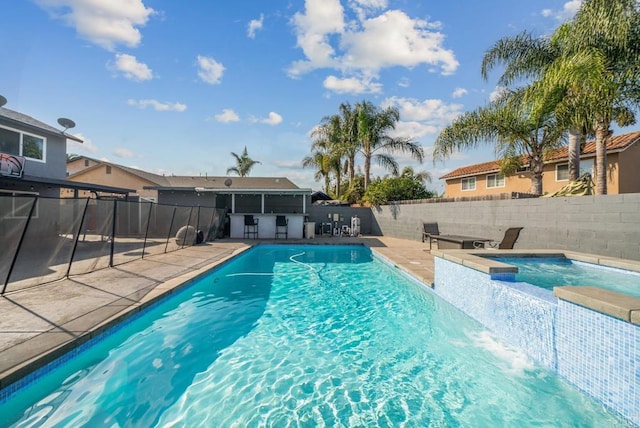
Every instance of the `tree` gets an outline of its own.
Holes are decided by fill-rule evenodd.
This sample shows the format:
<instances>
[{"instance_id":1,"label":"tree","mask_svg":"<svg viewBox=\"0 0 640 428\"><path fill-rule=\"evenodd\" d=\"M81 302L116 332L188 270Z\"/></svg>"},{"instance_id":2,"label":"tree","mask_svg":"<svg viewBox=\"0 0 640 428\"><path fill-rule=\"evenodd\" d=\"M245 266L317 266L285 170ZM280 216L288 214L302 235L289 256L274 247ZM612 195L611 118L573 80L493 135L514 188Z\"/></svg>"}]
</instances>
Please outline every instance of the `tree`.
<instances>
[{"instance_id":1,"label":"tree","mask_svg":"<svg viewBox=\"0 0 640 428\"><path fill-rule=\"evenodd\" d=\"M305 157L302 162L302 166L305 168L313 167L317 170L313 178L318 181L322 180L324 183L324 192L328 194L330 193L330 183L331 175L330 158L323 150L316 150L310 155Z\"/></svg>"},{"instance_id":2,"label":"tree","mask_svg":"<svg viewBox=\"0 0 640 428\"><path fill-rule=\"evenodd\" d=\"M379 205L394 201L405 200L423 199L435 197L436 194L427 190L424 185L423 176L419 174L415 174L411 168L407 166L401 175L393 177L377 178L372 181L364 194L363 199L366 202L375 205Z\"/></svg>"},{"instance_id":3,"label":"tree","mask_svg":"<svg viewBox=\"0 0 640 428\"><path fill-rule=\"evenodd\" d=\"M503 73L497 84L509 87L524 80L535 79L526 90L526 99L532 103L534 109L539 108L544 110L555 109L556 120L567 128L569 133L568 158L569 180L576 180L579 175L579 164L581 143L585 141L585 133L588 133L588 120L582 109L577 109L573 102L575 97L569 96L580 89L574 88L570 91L561 92L555 87L545 87L544 75L563 54L563 44L567 29L561 26L551 37L536 37L525 31L513 37L506 37L499 40L485 53L481 67L481 72L484 79L488 80L489 71L499 64L504 66Z\"/></svg>"},{"instance_id":4,"label":"tree","mask_svg":"<svg viewBox=\"0 0 640 428\"><path fill-rule=\"evenodd\" d=\"M389 170L393 175L398 175L398 165L391 153L398 152L409 153L413 159L422 162L424 157L423 148L410 138L404 137L390 137L387 132L394 130L399 118L399 112L397 108L391 107L381 110L368 101L364 101L355 105L358 143L359 150L364 157L364 164L365 192L370 180L370 170L372 161Z\"/></svg>"},{"instance_id":5,"label":"tree","mask_svg":"<svg viewBox=\"0 0 640 428\"><path fill-rule=\"evenodd\" d=\"M256 164L260 164L261 162L251 159L248 154L246 146L240 156L233 152L230 153L236 159L236 166L228 168L226 172L227 174L234 173L242 177L248 176L251 170Z\"/></svg>"},{"instance_id":6,"label":"tree","mask_svg":"<svg viewBox=\"0 0 640 428\"><path fill-rule=\"evenodd\" d=\"M525 162L529 163L532 176L531 194L542 195L542 174L545 151L557 147L562 143L563 129L556 121L552 111L532 110L531 105L524 102L523 90L516 92L509 92L487 106L465 113L454 120L452 124L443 129L435 141L433 154L434 160L447 158L455 151L473 147L483 143L495 144L495 151L501 158L501 173L508 174L514 172L516 168Z\"/></svg>"},{"instance_id":7,"label":"tree","mask_svg":"<svg viewBox=\"0 0 640 428\"><path fill-rule=\"evenodd\" d=\"M640 21L637 3L633 0L589 0L584 2L573 20L562 25L549 37L534 38L527 33L511 38L500 39L484 56L482 68L483 76L498 63L504 64L505 68L499 83L508 85L522 78L535 78L529 88L527 97L535 109L548 110L549 106L553 106L557 120L569 129L569 165L570 179L576 180L579 169L579 148L586 135L596 135L596 194L606 194L606 143L611 133L610 124L614 121L623 127L634 123L633 107L637 107L639 95Z\"/></svg>"},{"instance_id":8,"label":"tree","mask_svg":"<svg viewBox=\"0 0 640 428\"><path fill-rule=\"evenodd\" d=\"M573 103L581 112L589 117L589 127L595 135L596 155L596 195L607 194L606 177L606 145L612 133L611 127L612 121L623 127L636 122L633 110L637 108L640 102L640 15L636 0L587 0L582 5L575 17L564 29L564 43L566 47L563 55L545 75L546 87L563 90L574 99Z\"/></svg>"},{"instance_id":9,"label":"tree","mask_svg":"<svg viewBox=\"0 0 640 428\"><path fill-rule=\"evenodd\" d=\"M318 126L312 131L311 136L313 141L312 146L314 153L322 153L322 167L324 172L326 172L325 192L330 193L328 188L332 174L335 180L336 187L333 193L336 198L340 199L342 178L342 161L344 150L342 145L340 144L342 136L341 120L339 115L326 116ZM305 158L303 161L303 167L315 167L321 166Z\"/></svg>"}]
</instances>

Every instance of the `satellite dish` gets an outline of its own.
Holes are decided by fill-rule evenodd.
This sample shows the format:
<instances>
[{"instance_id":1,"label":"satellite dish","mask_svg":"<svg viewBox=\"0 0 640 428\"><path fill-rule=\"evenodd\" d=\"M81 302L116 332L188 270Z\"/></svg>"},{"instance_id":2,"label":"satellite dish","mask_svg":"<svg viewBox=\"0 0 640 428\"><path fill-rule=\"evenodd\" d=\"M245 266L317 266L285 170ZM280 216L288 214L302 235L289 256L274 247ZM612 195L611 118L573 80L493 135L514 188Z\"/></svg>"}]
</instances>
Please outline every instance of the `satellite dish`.
<instances>
[{"instance_id":1,"label":"satellite dish","mask_svg":"<svg viewBox=\"0 0 640 428\"><path fill-rule=\"evenodd\" d=\"M7 103L7 99L4 96L0 95L0 107L2 107Z\"/></svg>"},{"instance_id":2,"label":"satellite dish","mask_svg":"<svg viewBox=\"0 0 640 428\"><path fill-rule=\"evenodd\" d=\"M70 119L66 118L59 118L57 121L61 126L65 128L63 132L67 130L67 129L74 128L76 125L74 121Z\"/></svg>"},{"instance_id":3,"label":"satellite dish","mask_svg":"<svg viewBox=\"0 0 640 428\"><path fill-rule=\"evenodd\" d=\"M230 187L232 183L232 182L231 178L227 178L224 182L225 186Z\"/></svg>"}]
</instances>

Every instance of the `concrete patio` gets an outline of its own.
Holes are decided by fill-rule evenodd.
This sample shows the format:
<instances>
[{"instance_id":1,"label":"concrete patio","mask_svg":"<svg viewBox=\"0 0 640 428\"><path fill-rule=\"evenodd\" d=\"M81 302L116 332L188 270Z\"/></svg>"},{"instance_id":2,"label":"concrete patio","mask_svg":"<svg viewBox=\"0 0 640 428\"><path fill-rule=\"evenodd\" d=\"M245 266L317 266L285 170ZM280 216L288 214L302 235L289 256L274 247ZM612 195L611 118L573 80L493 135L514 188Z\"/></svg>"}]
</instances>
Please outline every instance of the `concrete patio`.
<instances>
[{"instance_id":1,"label":"concrete patio","mask_svg":"<svg viewBox=\"0 0 640 428\"><path fill-rule=\"evenodd\" d=\"M162 295L172 292L190 280L246 250L256 243L264 244L277 242L265 240L253 241L231 240L220 240L163 254L155 255L109 268L25 289L7 292L0 300L0 388L10 385L27 374L60 356L125 318L135 313ZM361 244L370 248L377 254L430 286L433 282L433 257L426 251L427 245L417 241L386 237L318 237L312 240L288 240L286 244Z\"/></svg>"}]
</instances>

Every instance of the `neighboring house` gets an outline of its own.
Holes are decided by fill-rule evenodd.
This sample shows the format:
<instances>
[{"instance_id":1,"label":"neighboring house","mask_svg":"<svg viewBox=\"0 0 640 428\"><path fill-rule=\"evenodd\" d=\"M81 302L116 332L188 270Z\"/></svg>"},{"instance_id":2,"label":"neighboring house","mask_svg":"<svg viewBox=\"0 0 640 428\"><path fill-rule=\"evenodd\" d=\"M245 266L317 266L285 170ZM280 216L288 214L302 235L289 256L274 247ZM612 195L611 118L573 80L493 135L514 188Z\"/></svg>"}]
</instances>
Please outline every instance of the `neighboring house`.
<instances>
[{"instance_id":1,"label":"neighboring house","mask_svg":"<svg viewBox=\"0 0 640 428\"><path fill-rule=\"evenodd\" d=\"M27 115L5 108L0 106L0 192L4 194L18 195L27 194L52 197L59 197L62 189L67 189L71 194L76 195L77 191L84 190L104 194L126 196L128 189L99 186L88 183L66 181L66 149L67 139L82 143L82 140Z\"/></svg>"},{"instance_id":2,"label":"neighboring house","mask_svg":"<svg viewBox=\"0 0 640 428\"><path fill-rule=\"evenodd\" d=\"M531 189L531 175L528 164L524 164L521 170L516 173L506 176L499 172L500 168L498 161L492 161L461 167L439 178L445 179L445 196L449 198L455 197L476 196L515 192L530 193ZM607 147L607 194L634 193L640 193L640 131L610 137ZM549 151L545 156L542 184L542 190L543 194L557 191L568 183L568 154L567 147ZM580 160L580 173L589 172L594 176L595 158L595 141L589 141L584 145Z\"/></svg>"},{"instance_id":3,"label":"neighboring house","mask_svg":"<svg viewBox=\"0 0 640 428\"><path fill-rule=\"evenodd\" d=\"M87 182L107 186L126 187L134 190L134 195L152 201L157 201L157 191L154 189L144 188L162 185L166 182L163 176L147 172L134 168L124 166L84 156L77 155L70 158L67 162L67 177L68 181Z\"/></svg>"},{"instance_id":4,"label":"neighboring house","mask_svg":"<svg viewBox=\"0 0 640 428\"><path fill-rule=\"evenodd\" d=\"M169 205L202 206L226 209L229 220L225 227L225 235L235 238L247 238L247 214L257 221L255 225L257 233L251 237L259 238L274 238L276 234L276 220L278 216L286 218L287 237L292 238L303 238L303 227L308 215L308 210L311 205L311 189L302 189L285 177L241 177L165 176L165 184L153 187L158 191L158 203Z\"/></svg>"}]
</instances>

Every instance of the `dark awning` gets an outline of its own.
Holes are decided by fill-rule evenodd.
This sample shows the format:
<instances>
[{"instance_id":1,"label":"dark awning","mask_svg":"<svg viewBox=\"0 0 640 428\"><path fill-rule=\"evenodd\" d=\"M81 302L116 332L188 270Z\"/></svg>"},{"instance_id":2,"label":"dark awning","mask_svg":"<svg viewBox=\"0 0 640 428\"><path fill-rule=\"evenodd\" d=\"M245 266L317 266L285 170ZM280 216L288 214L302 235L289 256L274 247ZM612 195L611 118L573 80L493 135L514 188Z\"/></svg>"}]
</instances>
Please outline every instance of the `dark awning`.
<instances>
[{"instance_id":1,"label":"dark awning","mask_svg":"<svg viewBox=\"0 0 640 428\"><path fill-rule=\"evenodd\" d=\"M136 192L136 190L95 184L91 183L78 182L61 179L38 177L23 175L23 178L10 178L0 177L0 183L5 182L15 183L16 181L28 185L28 183L49 185L62 188L80 190L84 190L94 192L112 193L125 195Z\"/></svg>"}]
</instances>

